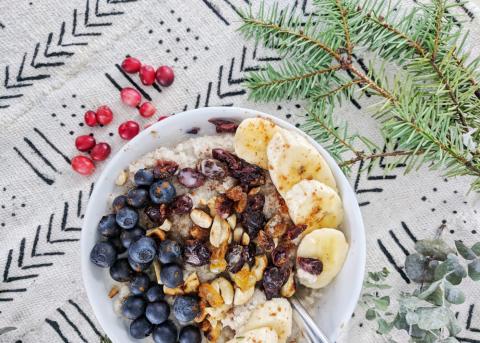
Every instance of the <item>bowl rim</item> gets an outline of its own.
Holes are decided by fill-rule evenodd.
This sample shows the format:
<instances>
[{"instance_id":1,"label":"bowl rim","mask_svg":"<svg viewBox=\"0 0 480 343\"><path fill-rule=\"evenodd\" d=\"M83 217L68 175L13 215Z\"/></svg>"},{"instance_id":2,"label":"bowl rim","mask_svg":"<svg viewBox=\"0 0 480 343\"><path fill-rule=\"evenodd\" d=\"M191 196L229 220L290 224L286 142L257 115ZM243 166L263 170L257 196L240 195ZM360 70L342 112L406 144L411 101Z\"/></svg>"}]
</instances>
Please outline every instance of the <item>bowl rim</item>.
<instances>
[{"instance_id":1,"label":"bowl rim","mask_svg":"<svg viewBox=\"0 0 480 343\"><path fill-rule=\"evenodd\" d=\"M166 127L174 120L179 120L195 113L199 115L217 112L221 112L226 118L235 116L242 117L247 114L242 120L254 115L271 119L278 125L298 133L308 140L325 159L332 171L336 180L340 178L345 185L345 191L350 192L355 201L351 210L354 217L360 219L356 224L358 234L356 246L358 250L358 265L361 276L359 282L352 284L351 297L342 319L330 336L332 342L338 338L339 333L346 325L351 318L358 303L363 285L366 262L366 245L365 230L362 216L355 193L346 177L336 162L326 150L310 136L285 120L257 110L239 107L225 107L212 107L205 107L179 112L153 124L142 131L135 137L122 146L109 161L96 181L88 202L83 220L80 241L81 274L89 303L92 307L95 316L105 332L113 342L117 341L115 333L107 332L109 325L108 318L97 315L101 313L100 305L94 301L95 293L92 284L93 277L89 271L89 257L86 235L92 233L86 227L87 218L95 205L95 199L102 183L106 181L107 176L112 172L117 161L122 159L125 154L144 137L159 129ZM217 117L222 118L222 114ZM157 148L163 145L159 144Z\"/></svg>"}]
</instances>

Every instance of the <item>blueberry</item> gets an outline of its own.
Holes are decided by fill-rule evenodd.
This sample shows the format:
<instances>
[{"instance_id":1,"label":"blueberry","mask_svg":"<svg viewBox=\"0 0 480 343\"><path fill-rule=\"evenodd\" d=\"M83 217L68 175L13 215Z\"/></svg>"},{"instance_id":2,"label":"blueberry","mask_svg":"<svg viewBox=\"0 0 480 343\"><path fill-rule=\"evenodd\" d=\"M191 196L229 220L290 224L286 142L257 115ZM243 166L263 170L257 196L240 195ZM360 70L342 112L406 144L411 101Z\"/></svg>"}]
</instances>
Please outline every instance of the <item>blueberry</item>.
<instances>
[{"instance_id":1,"label":"blueberry","mask_svg":"<svg viewBox=\"0 0 480 343\"><path fill-rule=\"evenodd\" d=\"M137 186L149 186L153 183L154 179L153 171L148 169L140 169L135 173L134 177L134 181Z\"/></svg>"},{"instance_id":2,"label":"blueberry","mask_svg":"<svg viewBox=\"0 0 480 343\"><path fill-rule=\"evenodd\" d=\"M166 264L166 263L179 262L181 258L182 254L182 248L180 244L175 241L167 239L160 243L158 254L160 262Z\"/></svg>"},{"instance_id":3,"label":"blueberry","mask_svg":"<svg viewBox=\"0 0 480 343\"><path fill-rule=\"evenodd\" d=\"M117 253L117 254L121 254L126 251L126 249L123 245L121 240L120 237L112 237L108 239L108 243L109 241L114 247Z\"/></svg>"},{"instance_id":4,"label":"blueberry","mask_svg":"<svg viewBox=\"0 0 480 343\"><path fill-rule=\"evenodd\" d=\"M175 288L182 284L183 282L183 272L182 268L178 265L174 263L164 265L161 269L160 276L161 276L161 280L167 287L171 288Z\"/></svg>"},{"instance_id":5,"label":"blueberry","mask_svg":"<svg viewBox=\"0 0 480 343\"><path fill-rule=\"evenodd\" d=\"M177 340L178 331L175 325L172 321L168 320L167 321L155 327L153 331L153 339L155 343L175 343Z\"/></svg>"},{"instance_id":6,"label":"blueberry","mask_svg":"<svg viewBox=\"0 0 480 343\"><path fill-rule=\"evenodd\" d=\"M156 255L156 249L157 249L155 241L149 237L142 237L136 241L131 244L128 250L128 254L131 259L135 262L140 263L148 263L152 262Z\"/></svg>"},{"instance_id":7,"label":"blueberry","mask_svg":"<svg viewBox=\"0 0 480 343\"><path fill-rule=\"evenodd\" d=\"M152 284L151 286L146 293L146 297L149 302L154 302L165 299L164 298L164 296L163 287L157 284Z\"/></svg>"},{"instance_id":8,"label":"blueberry","mask_svg":"<svg viewBox=\"0 0 480 343\"><path fill-rule=\"evenodd\" d=\"M136 272L141 272L145 271L149 269L151 265L151 262L147 263L140 263L133 261L128 255L128 262L131 268Z\"/></svg>"},{"instance_id":9,"label":"blueberry","mask_svg":"<svg viewBox=\"0 0 480 343\"><path fill-rule=\"evenodd\" d=\"M129 230L123 230L120 235L120 239L122 243L125 248L129 248L130 245L137 240L142 237L145 236L145 231L141 228L137 226L133 229Z\"/></svg>"},{"instance_id":10,"label":"blueberry","mask_svg":"<svg viewBox=\"0 0 480 343\"><path fill-rule=\"evenodd\" d=\"M108 214L110 215L103 216L99 222L97 229L100 234L106 237L113 237L117 236L120 232L120 230L115 220L115 214Z\"/></svg>"},{"instance_id":11,"label":"blueberry","mask_svg":"<svg viewBox=\"0 0 480 343\"><path fill-rule=\"evenodd\" d=\"M128 230L134 228L138 222L139 216L136 210L127 206L122 208L117 212L116 217L116 223L121 227Z\"/></svg>"},{"instance_id":12,"label":"blueberry","mask_svg":"<svg viewBox=\"0 0 480 343\"><path fill-rule=\"evenodd\" d=\"M109 242L98 242L92 249L90 254L90 258L91 262L100 267L104 268L111 267L114 263L116 259L117 255L115 247Z\"/></svg>"},{"instance_id":13,"label":"blueberry","mask_svg":"<svg viewBox=\"0 0 480 343\"><path fill-rule=\"evenodd\" d=\"M115 281L122 282L126 282L130 280L133 276L133 271L129 264L127 259L123 258L116 261L110 268L110 275Z\"/></svg>"},{"instance_id":14,"label":"blueberry","mask_svg":"<svg viewBox=\"0 0 480 343\"><path fill-rule=\"evenodd\" d=\"M150 279L147 274L142 273L135 276L130 283L129 288L130 288L130 292L135 295L140 295L144 294L147 290L149 286L150 282Z\"/></svg>"},{"instance_id":15,"label":"blueberry","mask_svg":"<svg viewBox=\"0 0 480 343\"><path fill-rule=\"evenodd\" d=\"M172 202L176 194L176 191L173 185L170 182L161 180L156 182L151 185L149 190L150 198L153 203L158 204L168 203Z\"/></svg>"},{"instance_id":16,"label":"blueberry","mask_svg":"<svg viewBox=\"0 0 480 343\"><path fill-rule=\"evenodd\" d=\"M170 308L167 302L166 302L162 300L157 302L149 303L146 308L145 313L146 318L153 324L160 324L164 322L168 319L170 312Z\"/></svg>"},{"instance_id":17,"label":"blueberry","mask_svg":"<svg viewBox=\"0 0 480 343\"><path fill-rule=\"evenodd\" d=\"M127 203L131 206L135 208L140 208L145 206L148 200L148 194L147 190L140 188L135 188L130 190L127 194Z\"/></svg>"},{"instance_id":18,"label":"blueberry","mask_svg":"<svg viewBox=\"0 0 480 343\"><path fill-rule=\"evenodd\" d=\"M193 320L200 312L200 308L199 303L197 298L192 296L178 296L175 300L173 306L173 312L176 319L182 322L189 322Z\"/></svg>"},{"instance_id":19,"label":"blueberry","mask_svg":"<svg viewBox=\"0 0 480 343\"><path fill-rule=\"evenodd\" d=\"M127 197L124 195L119 195L113 200L112 205L113 210L115 213L119 211L119 210L127 205Z\"/></svg>"},{"instance_id":20,"label":"blueberry","mask_svg":"<svg viewBox=\"0 0 480 343\"><path fill-rule=\"evenodd\" d=\"M137 339L141 339L146 337L150 335L151 334L153 330L153 326L146 318L142 316L134 320L130 325L130 334L133 338Z\"/></svg>"},{"instance_id":21,"label":"blueberry","mask_svg":"<svg viewBox=\"0 0 480 343\"><path fill-rule=\"evenodd\" d=\"M179 343L201 343L202 341L202 336L200 331L198 327L192 325L188 325L188 326L183 327L180 332L179 339Z\"/></svg>"},{"instance_id":22,"label":"blueberry","mask_svg":"<svg viewBox=\"0 0 480 343\"><path fill-rule=\"evenodd\" d=\"M129 296L125 301L122 306L122 314L127 318L132 320L136 319L140 317L144 314L145 310L146 304L145 300L141 297L139 296Z\"/></svg>"}]
</instances>

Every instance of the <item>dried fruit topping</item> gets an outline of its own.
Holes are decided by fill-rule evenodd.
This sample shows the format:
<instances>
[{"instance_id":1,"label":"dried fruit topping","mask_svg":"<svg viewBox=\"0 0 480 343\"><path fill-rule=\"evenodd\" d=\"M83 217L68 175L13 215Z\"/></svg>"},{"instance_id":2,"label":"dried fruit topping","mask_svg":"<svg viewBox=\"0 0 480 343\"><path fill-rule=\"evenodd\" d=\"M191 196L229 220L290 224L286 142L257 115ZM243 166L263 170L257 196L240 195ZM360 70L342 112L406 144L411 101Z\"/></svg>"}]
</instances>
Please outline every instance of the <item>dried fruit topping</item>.
<instances>
[{"instance_id":1,"label":"dried fruit topping","mask_svg":"<svg viewBox=\"0 0 480 343\"><path fill-rule=\"evenodd\" d=\"M227 168L225 164L217 160L213 159L203 159L205 160L201 160L197 168L200 172L208 178L213 179L221 180L222 179L227 175Z\"/></svg>"},{"instance_id":2,"label":"dried fruit topping","mask_svg":"<svg viewBox=\"0 0 480 343\"><path fill-rule=\"evenodd\" d=\"M97 122L102 125L108 125L113 119L113 113L109 107L107 106L102 106L98 107L95 114Z\"/></svg>"},{"instance_id":3,"label":"dried fruit topping","mask_svg":"<svg viewBox=\"0 0 480 343\"><path fill-rule=\"evenodd\" d=\"M211 253L205 243L200 240L194 239L196 240L187 240L185 243L185 247L184 254L186 263L196 266L200 266L208 264L210 259Z\"/></svg>"},{"instance_id":4,"label":"dried fruit topping","mask_svg":"<svg viewBox=\"0 0 480 343\"><path fill-rule=\"evenodd\" d=\"M226 191L226 193L225 193L228 198L234 201L239 201L246 195L243 191L241 186L234 186Z\"/></svg>"},{"instance_id":5,"label":"dried fruit topping","mask_svg":"<svg viewBox=\"0 0 480 343\"><path fill-rule=\"evenodd\" d=\"M230 170L239 170L242 166L242 164L240 158L239 158L233 154L225 150L220 148L215 148L217 149L212 149L212 154L213 158L221 161L222 162L226 163L226 164Z\"/></svg>"},{"instance_id":6,"label":"dried fruit topping","mask_svg":"<svg viewBox=\"0 0 480 343\"><path fill-rule=\"evenodd\" d=\"M236 212L241 214L242 213L244 212L247 206L247 199L248 201L247 195L246 193L242 193L240 200L235 203L234 208Z\"/></svg>"},{"instance_id":7,"label":"dried fruit topping","mask_svg":"<svg viewBox=\"0 0 480 343\"><path fill-rule=\"evenodd\" d=\"M153 170L154 176L155 178L160 179L165 179L170 177L174 175L178 168L178 164L176 162L167 160L158 160L156 165Z\"/></svg>"},{"instance_id":8,"label":"dried fruit topping","mask_svg":"<svg viewBox=\"0 0 480 343\"><path fill-rule=\"evenodd\" d=\"M125 87L127 88L123 88L120 92L121 101L126 105L131 107L135 107L139 105L141 101L141 96L140 92L135 89L130 87Z\"/></svg>"},{"instance_id":9,"label":"dried fruit topping","mask_svg":"<svg viewBox=\"0 0 480 343\"><path fill-rule=\"evenodd\" d=\"M90 175L94 172L95 168L94 162L89 158L84 156L79 155L74 157L71 161L71 165L73 170L80 174L85 175Z\"/></svg>"},{"instance_id":10,"label":"dried fruit topping","mask_svg":"<svg viewBox=\"0 0 480 343\"><path fill-rule=\"evenodd\" d=\"M96 113L93 111L89 110L85 112L84 117L85 124L91 127L93 127L97 125L98 123L96 117Z\"/></svg>"},{"instance_id":11,"label":"dried fruit topping","mask_svg":"<svg viewBox=\"0 0 480 343\"><path fill-rule=\"evenodd\" d=\"M297 263L298 267L302 269L311 274L318 275L323 271L323 263L319 260L314 258L298 257L297 258Z\"/></svg>"},{"instance_id":12,"label":"dried fruit topping","mask_svg":"<svg viewBox=\"0 0 480 343\"><path fill-rule=\"evenodd\" d=\"M254 274L249 270L251 269L247 266L249 265L244 265L240 271L231 275L232 281L234 281L237 286L242 290L245 291L249 289L254 286L256 282L256 278Z\"/></svg>"},{"instance_id":13,"label":"dried fruit topping","mask_svg":"<svg viewBox=\"0 0 480 343\"><path fill-rule=\"evenodd\" d=\"M231 121L220 119L209 119L208 121L213 124L215 125L217 134L218 133L235 133L236 129L238 128L238 124L235 123Z\"/></svg>"},{"instance_id":14,"label":"dried fruit topping","mask_svg":"<svg viewBox=\"0 0 480 343\"><path fill-rule=\"evenodd\" d=\"M257 239L257 244L260 249L265 253L271 253L275 247L275 244L272 237L266 232L264 230L260 230L258 233Z\"/></svg>"},{"instance_id":15,"label":"dried fruit topping","mask_svg":"<svg viewBox=\"0 0 480 343\"><path fill-rule=\"evenodd\" d=\"M285 242L278 245L272 252L272 261L274 265L278 267L282 267L286 265L290 262L292 255L292 253L293 245Z\"/></svg>"},{"instance_id":16,"label":"dried fruit topping","mask_svg":"<svg viewBox=\"0 0 480 343\"><path fill-rule=\"evenodd\" d=\"M166 204L160 204L162 205L152 206L148 206L144 211L145 213L152 222L156 224L160 225L164 222L168 215L168 209Z\"/></svg>"},{"instance_id":17,"label":"dried fruit topping","mask_svg":"<svg viewBox=\"0 0 480 343\"><path fill-rule=\"evenodd\" d=\"M244 246L243 254L246 262L248 263L251 268L255 263L256 249L255 243L251 242L249 244L245 245Z\"/></svg>"},{"instance_id":18,"label":"dried fruit topping","mask_svg":"<svg viewBox=\"0 0 480 343\"><path fill-rule=\"evenodd\" d=\"M133 138L138 134L140 130L139 125L137 122L133 121L127 121L123 123L118 127L118 132L121 138L125 140L129 140Z\"/></svg>"},{"instance_id":19,"label":"dried fruit topping","mask_svg":"<svg viewBox=\"0 0 480 343\"><path fill-rule=\"evenodd\" d=\"M239 180L242 186L247 187L252 187L259 186L265 184L265 177L263 169L259 167L249 163L233 154L223 149L217 148L212 150L212 156L217 159L227 164L229 170L231 175Z\"/></svg>"},{"instance_id":20,"label":"dried fruit topping","mask_svg":"<svg viewBox=\"0 0 480 343\"><path fill-rule=\"evenodd\" d=\"M255 239L256 238L259 231L259 230L263 228L265 224L265 217L263 213L264 212L259 211L249 212L251 211L246 211L242 214L241 221L243 226L247 231L251 239Z\"/></svg>"},{"instance_id":21,"label":"dried fruit topping","mask_svg":"<svg viewBox=\"0 0 480 343\"><path fill-rule=\"evenodd\" d=\"M246 211L262 211L265 203L265 196L262 194L256 194L252 196L249 195L247 199L247 204Z\"/></svg>"},{"instance_id":22,"label":"dried fruit topping","mask_svg":"<svg viewBox=\"0 0 480 343\"><path fill-rule=\"evenodd\" d=\"M167 66L160 66L156 71L156 79L159 84L165 87L170 86L174 81L174 73L173 69Z\"/></svg>"},{"instance_id":23,"label":"dried fruit topping","mask_svg":"<svg viewBox=\"0 0 480 343\"><path fill-rule=\"evenodd\" d=\"M156 111L156 108L152 103L148 102L144 102L139 108L139 112L142 117L147 118L148 118L154 115Z\"/></svg>"},{"instance_id":24,"label":"dried fruit topping","mask_svg":"<svg viewBox=\"0 0 480 343\"><path fill-rule=\"evenodd\" d=\"M100 142L93 147L90 153L91 158L95 161L102 161L106 159L110 154L111 150L111 148L109 144L104 142Z\"/></svg>"},{"instance_id":25,"label":"dried fruit topping","mask_svg":"<svg viewBox=\"0 0 480 343\"><path fill-rule=\"evenodd\" d=\"M216 215L213 220L210 230L210 234L209 239L210 242L214 247L219 248L222 244L226 243L227 245L231 234L231 230L230 226L226 220L221 218L219 215Z\"/></svg>"},{"instance_id":26,"label":"dried fruit topping","mask_svg":"<svg viewBox=\"0 0 480 343\"><path fill-rule=\"evenodd\" d=\"M226 270L227 264L225 257L227 250L228 246L228 242L223 242L225 243L221 244L219 248L215 248L215 247L212 248L212 252L210 266L210 271L214 273L220 273Z\"/></svg>"},{"instance_id":27,"label":"dried fruit topping","mask_svg":"<svg viewBox=\"0 0 480 343\"><path fill-rule=\"evenodd\" d=\"M201 226L193 225L189 232L192 238L203 241L207 240L209 237L210 233L208 229L203 228L199 227Z\"/></svg>"},{"instance_id":28,"label":"dried fruit topping","mask_svg":"<svg viewBox=\"0 0 480 343\"><path fill-rule=\"evenodd\" d=\"M95 146L96 143L95 138L89 135L80 135L82 136L78 136L75 140L75 145L77 149L78 150L83 152L87 151L91 149Z\"/></svg>"},{"instance_id":29,"label":"dried fruit topping","mask_svg":"<svg viewBox=\"0 0 480 343\"><path fill-rule=\"evenodd\" d=\"M287 230L287 224L279 214L275 214L274 216L269 219L265 226L265 230L268 235L274 238L278 238L284 235Z\"/></svg>"},{"instance_id":30,"label":"dried fruit topping","mask_svg":"<svg viewBox=\"0 0 480 343\"><path fill-rule=\"evenodd\" d=\"M190 212L193 206L193 203L191 198L187 194L183 194L176 197L173 201L171 205L171 209L173 213L178 214L186 214Z\"/></svg>"},{"instance_id":31,"label":"dried fruit topping","mask_svg":"<svg viewBox=\"0 0 480 343\"><path fill-rule=\"evenodd\" d=\"M240 271L246 261L245 259L244 248L242 245L238 244L232 244L230 246L225 258L226 258L228 271L232 273L236 273Z\"/></svg>"},{"instance_id":32,"label":"dried fruit topping","mask_svg":"<svg viewBox=\"0 0 480 343\"><path fill-rule=\"evenodd\" d=\"M143 85L152 85L155 81L155 70L152 66L148 65L142 65L139 71L139 76L141 81Z\"/></svg>"},{"instance_id":33,"label":"dried fruit topping","mask_svg":"<svg viewBox=\"0 0 480 343\"><path fill-rule=\"evenodd\" d=\"M283 269L273 266L266 268L264 273L263 278L262 284L264 289L265 294L268 300L272 299L274 297L278 297L282 286L288 279L289 275L289 270Z\"/></svg>"},{"instance_id":34,"label":"dried fruit topping","mask_svg":"<svg viewBox=\"0 0 480 343\"><path fill-rule=\"evenodd\" d=\"M224 219L228 218L232 213L232 209L234 204L233 201L228 198L223 194L219 194L215 199L215 211L217 215Z\"/></svg>"},{"instance_id":35,"label":"dried fruit topping","mask_svg":"<svg viewBox=\"0 0 480 343\"><path fill-rule=\"evenodd\" d=\"M136 73L140 70L141 64L140 60L137 59L133 57L128 57L122 62L122 66L121 64L123 70L128 73Z\"/></svg>"},{"instance_id":36,"label":"dried fruit topping","mask_svg":"<svg viewBox=\"0 0 480 343\"><path fill-rule=\"evenodd\" d=\"M308 225L302 224L300 225L293 225L289 226L286 232L285 237L286 235L286 240L289 241L293 240L299 236L306 230L307 226Z\"/></svg>"},{"instance_id":37,"label":"dried fruit topping","mask_svg":"<svg viewBox=\"0 0 480 343\"><path fill-rule=\"evenodd\" d=\"M207 301L210 306L214 307L218 307L224 304L224 301L220 293L209 283L204 283L200 285L199 290L199 297Z\"/></svg>"},{"instance_id":38,"label":"dried fruit topping","mask_svg":"<svg viewBox=\"0 0 480 343\"><path fill-rule=\"evenodd\" d=\"M178 182L186 187L191 188L195 188L199 187L203 185L205 181L205 176L192 168L184 168L179 171L179 172L177 176Z\"/></svg>"}]
</instances>

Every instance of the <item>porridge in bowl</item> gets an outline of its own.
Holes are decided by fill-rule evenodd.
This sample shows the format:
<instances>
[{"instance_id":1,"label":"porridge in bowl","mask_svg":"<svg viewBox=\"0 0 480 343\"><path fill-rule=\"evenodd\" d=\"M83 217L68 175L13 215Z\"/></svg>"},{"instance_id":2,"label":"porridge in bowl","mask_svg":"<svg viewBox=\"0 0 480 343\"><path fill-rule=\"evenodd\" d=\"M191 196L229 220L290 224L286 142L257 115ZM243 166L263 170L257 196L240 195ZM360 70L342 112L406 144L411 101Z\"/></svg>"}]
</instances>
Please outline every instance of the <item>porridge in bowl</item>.
<instances>
[{"instance_id":1,"label":"porridge in bowl","mask_svg":"<svg viewBox=\"0 0 480 343\"><path fill-rule=\"evenodd\" d=\"M154 342L292 342L298 339L288 298L294 295L298 288L320 289L329 284L341 269L348 250L348 244L341 230L343 208L332 173L320 153L300 135L279 127L267 119L249 118L238 124L223 120L212 120L218 135L193 137L173 147L161 147L145 155L120 173L117 181L119 194L112 199L112 211L100 220L98 231L102 238L91 251L90 260L99 267L109 268L110 276L115 282L110 295L117 313L126 319L131 338L143 338L151 335Z\"/></svg>"}]
</instances>

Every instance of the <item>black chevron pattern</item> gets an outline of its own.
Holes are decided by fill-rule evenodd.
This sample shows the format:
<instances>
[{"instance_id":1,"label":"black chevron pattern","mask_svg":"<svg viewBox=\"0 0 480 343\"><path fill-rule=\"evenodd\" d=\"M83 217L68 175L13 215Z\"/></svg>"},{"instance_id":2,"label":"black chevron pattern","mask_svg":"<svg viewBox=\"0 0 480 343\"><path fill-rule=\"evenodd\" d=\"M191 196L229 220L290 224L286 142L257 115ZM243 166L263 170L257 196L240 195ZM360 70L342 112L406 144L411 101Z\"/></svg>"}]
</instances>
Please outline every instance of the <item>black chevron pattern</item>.
<instances>
[{"instance_id":1,"label":"black chevron pattern","mask_svg":"<svg viewBox=\"0 0 480 343\"><path fill-rule=\"evenodd\" d=\"M67 22L64 21L61 23L57 42L54 41L54 32L49 32L45 43L37 42L34 47L32 52L25 52L22 57L21 61L17 68L9 65L5 66L3 88L4 89L0 89L0 109L5 109L11 106L9 102L13 99L21 98L24 94L20 91L24 88L31 87L37 82L51 77L53 72L53 68L62 66L76 53L71 47L88 45L88 40L102 35L101 28L113 25L113 21L108 21L108 17L121 15L125 12L112 9L108 9L111 5L135 2L138 0L85 0L85 8L79 9L73 8L72 19L69 23L71 26L71 31L67 33ZM94 22L95 19L103 21ZM0 22L0 28L4 27ZM69 41L66 40L70 36Z\"/></svg>"}]
</instances>

